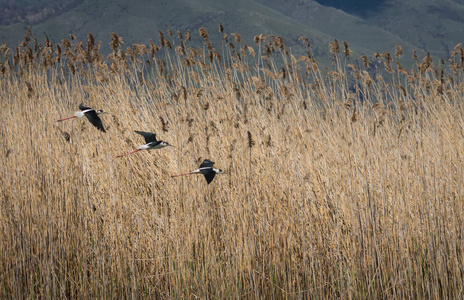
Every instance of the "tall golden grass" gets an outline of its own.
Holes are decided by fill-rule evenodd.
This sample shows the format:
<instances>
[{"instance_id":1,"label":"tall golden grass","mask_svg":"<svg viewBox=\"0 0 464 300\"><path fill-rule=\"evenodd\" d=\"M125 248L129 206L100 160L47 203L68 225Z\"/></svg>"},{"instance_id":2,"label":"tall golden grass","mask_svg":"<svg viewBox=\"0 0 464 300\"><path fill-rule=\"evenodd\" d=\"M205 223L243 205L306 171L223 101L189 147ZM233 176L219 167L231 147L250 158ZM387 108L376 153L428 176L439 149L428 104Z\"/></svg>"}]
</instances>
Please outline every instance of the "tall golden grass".
<instances>
[{"instance_id":1,"label":"tall golden grass","mask_svg":"<svg viewBox=\"0 0 464 300\"><path fill-rule=\"evenodd\" d=\"M30 32L16 50L1 46L0 213L0 295L4 298L287 298L336 299L421 298L438 299L463 297L464 281L463 199L464 195L463 48L458 44L446 65L427 56L411 70L402 69L397 57L385 52L374 57L353 58L346 42L342 51L336 39L329 44L335 64L323 73L312 54L308 38L300 38L307 54L296 59L280 37L256 35L254 45L246 45L237 34L223 34L223 42L218 51L213 47L204 28L199 31L205 47L189 47L190 33L164 36L161 32L159 42L123 48L123 40L114 33L111 40L112 54L104 58L91 34L87 42L65 39L59 44L34 42ZM112 113L101 116L108 133L97 131L85 118L56 123L58 119L72 115L80 103ZM150 131L176 147L141 152L122 158L115 158L144 142L133 130ZM195 169L205 157L229 174L217 176L209 186L201 175L171 179L171 175ZM388 75L372 75L368 68L374 62L384 64Z\"/></svg>"}]
</instances>

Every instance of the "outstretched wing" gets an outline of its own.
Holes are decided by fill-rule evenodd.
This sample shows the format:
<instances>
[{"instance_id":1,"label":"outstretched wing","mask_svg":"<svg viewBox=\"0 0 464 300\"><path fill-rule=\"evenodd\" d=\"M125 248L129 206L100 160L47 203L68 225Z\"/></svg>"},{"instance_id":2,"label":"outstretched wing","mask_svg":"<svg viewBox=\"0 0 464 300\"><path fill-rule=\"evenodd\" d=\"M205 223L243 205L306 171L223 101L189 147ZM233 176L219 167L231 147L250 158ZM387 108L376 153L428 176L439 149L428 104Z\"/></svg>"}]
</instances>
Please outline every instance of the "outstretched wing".
<instances>
[{"instance_id":1,"label":"outstretched wing","mask_svg":"<svg viewBox=\"0 0 464 300\"><path fill-rule=\"evenodd\" d=\"M215 163L207 159L206 159L201 163L200 168L204 168L208 167L212 168ZM213 176L214 178L214 175Z\"/></svg>"},{"instance_id":2,"label":"outstretched wing","mask_svg":"<svg viewBox=\"0 0 464 300\"><path fill-rule=\"evenodd\" d=\"M97 114L95 110L91 110L93 111L86 112L85 115L92 125L96 126L95 127L103 132L107 132L106 131L103 126L102 122L100 118ZM82 111L81 105L80 108ZM84 109L86 109L85 107Z\"/></svg>"},{"instance_id":3,"label":"outstretched wing","mask_svg":"<svg viewBox=\"0 0 464 300\"><path fill-rule=\"evenodd\" d=\"M82 102L79 106L79 109L82 111L86 110L90 110L93 108L83 106Z\"/></svg>"},{"instance_id":4,"label":"outstretched wing","mask_svg":"<svg viewBox=\"0 0 464 300\"><path fill-rule=\"evenodd\" d=\"M204 175L208 185L209 184L210 184L214 178L216 174L215 172L208 172L207 174L203 173L203 175Z\"/></svg>"},{"instance_id":5,"label":"outstretched wing","mask_svg":"<svg viewBox=\"0 0 464 300\"><path fill-rule=\"evenodd\" d=\"M134 131L138 134L142 135L144 138L147 144L152 142L156 142L157 141L155 133L144 132L138 131Z\"/></svg>"}]
</instances>

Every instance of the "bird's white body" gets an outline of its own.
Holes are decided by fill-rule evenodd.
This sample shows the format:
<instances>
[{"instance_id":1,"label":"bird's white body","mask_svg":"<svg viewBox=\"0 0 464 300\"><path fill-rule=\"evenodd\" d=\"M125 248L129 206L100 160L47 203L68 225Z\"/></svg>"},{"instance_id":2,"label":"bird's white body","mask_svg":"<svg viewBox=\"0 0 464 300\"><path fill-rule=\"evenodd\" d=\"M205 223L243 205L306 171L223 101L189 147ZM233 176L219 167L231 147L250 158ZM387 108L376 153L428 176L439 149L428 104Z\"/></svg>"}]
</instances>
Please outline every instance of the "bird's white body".
<instances>
[{"instance_id":1,"label":"bird's white body","mask_svg":"<svg viewBox=\"0 0 464 300\"><path fill-rule=\"evenodd\" d=\"M170 176L172 177L176 177L194 174L203 174L208 184L210 184L214 178L216 174L222 174L226 173L223 170L219 169L213 168L214 162L211 161L207 159L205 159L200 166L200 168L191 172L182 174L174 175Z\"/></svg>"},{"instance_id":2,"label":"bird's white body","mask_svg":"<svg viewBox=\"0 0 464 300\"><path fill-rule=\"evenodd\" d=\"M103 132L106 132L103 125L101 120L98 115L104 113L103 110L96 110L92 108L86 107L81 104L79 107L80 111L76 111L73 116L66 118L58 120L58 122L60 122L76 118L81 118L85 116L86 116L90 123L94 126L99 130Z\"/></svg>"},{"instance_id":3,"label":"bird's white body","mask_svg":"<svg viewBox=\"0 0 464 300\"><path fill-rule=\"evenodd\" d=\"M226 173L223 170L215 168L207 167L203 167L205 168L200 168L194 171L190 172L192 174L200 173L204 170L211 170L215 173L217 174L221 174Z\"/></svg>"},{"instance_id":4,"label":"bird's white body","mask_svg":"<svg viewBox=\"0 0 464 300\"><path fill-rule=\"evenodd\" d=\"M160 149L165 147L172 146L169 143L162 141L156 139L156 134L147 132L135 131L137 133L141 135L145 138L146 144L140 145L134 150L130 152L125 154L119 155L116 157L120 157L128 155L143 150L147 150Z\"/></svg>"},{"instance_id":5,"label":"bird's white body","mask_svg":"<svg viewBox=\"0 0 464 300\"><path fill-rule=\"evenodd\" d=\"M136 148L139 150L148 150L159 149L170 146L168 143L161 141L159 143L155 142L150 143L142 145L140 145Z\"/></svg>"},{"instance_id":6,"label":"bird's white body","mask_svg":"<svg viewBox=\"0 0 464 300\"><path fill-rule=\"evenodd\" d=\"M81 111L77 111L74 113L74 117L75 116L78 118L80 118L84 116L85 114L86 113L91 111L94 109L88 109L86 110Z\"/></svg>"}]
</instances>

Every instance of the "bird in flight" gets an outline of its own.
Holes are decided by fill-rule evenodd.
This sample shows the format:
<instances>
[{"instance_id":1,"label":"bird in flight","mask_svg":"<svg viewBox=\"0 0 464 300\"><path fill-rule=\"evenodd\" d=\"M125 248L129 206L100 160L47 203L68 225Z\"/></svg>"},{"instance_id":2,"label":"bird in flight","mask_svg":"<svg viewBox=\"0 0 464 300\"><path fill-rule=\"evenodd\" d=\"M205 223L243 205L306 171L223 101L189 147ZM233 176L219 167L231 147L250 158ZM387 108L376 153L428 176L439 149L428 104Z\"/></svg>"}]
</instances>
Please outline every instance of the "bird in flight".
<instances>
[{"instance_id":1,"label":"bird in flight","mask_svg":"<svg viewBox=\"0 0 464 300\"><path fill-rule=\"evenodd\" d=\"M188 173L176 175L172 175L171 177L176 177L194 174L200 174L200 173L204 175L208 185L209 184L210 184L214 178L216 174L222 174L226 173L222 170L220 169L212 168L215 163L207 159L205 159L201 164L199 168L199 169L193 171Z\"/></svg>"},{"instance_id":2,"label":"bird in flight","mask_svg":"<svg viewBox=\"0 0 464 300\"><path fill-rule=\"evenodd\" d=\"M140 131L134 131L137 133L143 136L145 140L146 144L142 145L140 145L134 150L125 154L119 155L116 157L120 157L124 156L143 150L147 150L158 149L163 148L169 146L173 146L168 143L163 141L157 140L156 135L155 133L144 132Z\"/></svg>"},{"instance_id":3,"label":"bird in flight","mask_svg":"<svg viewBox=\"0 0 464 300\"><path fill-rule=\"evenodd\" d=\"M103 132L107 132L106 131L99 116L97 115L105 113L103 110L96 110L92 108L86 107L81 104L79 106L80 111L76 111L73 116L66 118L58 120L58 122L61 122L67 120L76 118L80 118L84 116L89 120L91 124L97 128L99 130Z\"/></svg>"}]
</instances>

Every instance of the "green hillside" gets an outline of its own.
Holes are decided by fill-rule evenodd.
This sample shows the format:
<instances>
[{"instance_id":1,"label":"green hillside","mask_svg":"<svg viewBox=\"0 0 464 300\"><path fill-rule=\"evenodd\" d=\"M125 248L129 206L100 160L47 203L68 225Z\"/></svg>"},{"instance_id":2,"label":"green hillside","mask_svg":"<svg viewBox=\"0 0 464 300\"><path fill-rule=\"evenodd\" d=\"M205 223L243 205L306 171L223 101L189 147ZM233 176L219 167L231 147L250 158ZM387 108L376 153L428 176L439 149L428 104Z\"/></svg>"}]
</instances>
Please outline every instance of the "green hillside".
<instances>
[{"instance_id":1,"label":"green hillside","mask_svg":"<svg viewBox=\"0 0 464 300\"><path fill-rule=\"evenodd\" d=\"M355 54L372 56L375 52L394 52L395 44L402 45L405 54L404 59L409 60L414 48L421 57L428 51L435 56L446 59L451 49L460 42L463 35L464 7L459 1L436 1L432 0L420 1L387 1L381 9L362 17L348 14L340 10L322 5L312 0L238 0L234 1L222 0L193 0L151 1L145 0L130 2L121 0L107 1L66 1L59 5L52 1L41 0L33 6L25 0L16 2L16 15L7 9L4 3L0 5L3 21L0 27L0 40L13 47L20 42L31 25L34 33L40 39L48 35L52 42L58 42L72 34L79 40L85 40L88 33L92 33L96 39L102 41L102 52L109 51L108 43L112 31L122 37L126 47L136 43L148 44L151 39L157 41L159 30L166 33L170 29L175 35L178 30L185 33L189 29L195 35L202 26L207 30L214 45L223 41L223 35L218 32L218 23L222 23L227 33L239 33L244 43L252 44L254 36L262 33L283 36L288 49L297 43L299 37L304 36L309 38L315 55L325 63L330 63L330 57L328 53L328 42L336 38L340 41L347 41ZM199 38L197 43L203 42Z\"/></svg>"}]
</instances>

